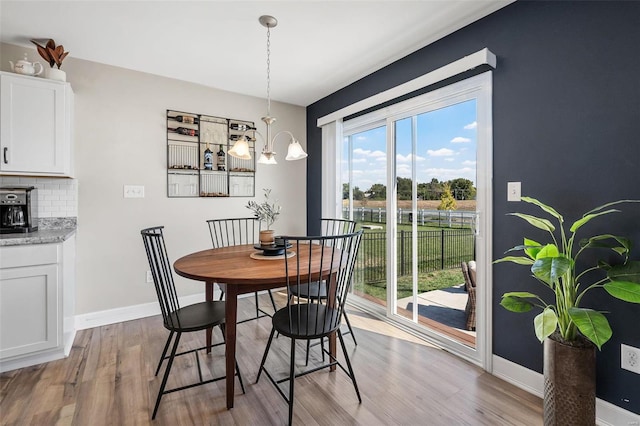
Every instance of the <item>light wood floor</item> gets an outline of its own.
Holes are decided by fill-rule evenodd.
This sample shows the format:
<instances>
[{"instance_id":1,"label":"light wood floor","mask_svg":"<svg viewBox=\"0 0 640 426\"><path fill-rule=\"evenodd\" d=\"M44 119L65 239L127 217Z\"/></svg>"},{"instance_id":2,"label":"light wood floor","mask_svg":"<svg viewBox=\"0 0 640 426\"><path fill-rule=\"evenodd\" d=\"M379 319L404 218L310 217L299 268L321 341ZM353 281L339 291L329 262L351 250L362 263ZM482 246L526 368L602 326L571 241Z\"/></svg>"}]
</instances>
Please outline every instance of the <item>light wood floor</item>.
<instances>
[{"instance_id":1,"label":"light wood floor","mask_svg":"<svg viewBox=\"0 0 640 426\"><path fill-rule=\"evenodd\" d=\"M234 409L225 409L224 380L164 396L156 420L152 423L150 416L160 382L153 374L168 333L158 316L79 331L70 356L66 359L0 374L0 421L2 425L275 425L287 424L287 405L265 376L255 385L257 371L270 329L269 317L238 325L238 361L245 380L246 394L242 395L237 383ZM359 405L350 380L340 369L332 373L324 370L296 379L294 425L542 425L542 400L484 372L480 369L424 342L351 308L349 313L358 341L357 347L349 335L345 337L363 399ZM189 383L197 378L195 358L190 354L176 360L168 386ZM289 340L281 337L275 340L267 364L270 369L287 374ZM223 348L219 347L210 355L201 356L206 376L224 374ZM183 348L204 345L203 332L183 335ZM251 298L240 300L241 315L253 307ZM304 350L301 344L297 357L299 368L304 366ZM312 348L312 363L319 360L319 347ZM220 331L214 331L215 340L221 341Z\"/></svg>"}]
</instances>

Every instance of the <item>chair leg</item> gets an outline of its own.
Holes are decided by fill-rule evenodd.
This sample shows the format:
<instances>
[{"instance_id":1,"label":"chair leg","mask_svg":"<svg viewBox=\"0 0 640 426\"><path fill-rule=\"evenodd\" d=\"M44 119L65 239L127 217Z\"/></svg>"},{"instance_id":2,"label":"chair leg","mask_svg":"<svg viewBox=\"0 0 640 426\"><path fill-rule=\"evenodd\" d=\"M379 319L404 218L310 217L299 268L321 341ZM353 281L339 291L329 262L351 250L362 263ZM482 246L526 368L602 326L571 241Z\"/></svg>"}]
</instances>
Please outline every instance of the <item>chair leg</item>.
<instances>
[{"instance_id":1,"label":"chair leg","mask_svg":"<svg viewBox=\"0 0 640 426\"><path fill-rule=\"evenodd\" d=\"M306 349L306 353L305 366L308 366L309 359L310 345L310 340L307 340Z\"/></svg>"},{"instance_id":2,"label":"chair leg","mask_svg":"<svg viewBox=\"0 0 640 426\"><path fill-rule=\"evenodd\" d=\"M154 420L156 416L164 391L171 368L173 363L178 346L181 335L182 333L178 332L175 339L171 354L169 358L168 362L158 394L156 402L152 416L152 420Z\"/></svg>"},{"instance_id":3,"label":"chair leg","mask_svg":"<svg viewBox=\"0 0 640 426\"><path fill-rule=\"evenodd\" d=\"M257 384L259 380L265 364L272 340L274 336L275 332L275 328L272 327L268 341L259 369L255 384L256 382Z\"/></svg>"},{"instance_id":4,"label":"chair leg","mask_svg":"<svg viewBox=\"0 0 640 426\"><path fill-rule=\"evenodd\" d=\"M338 328L337 332L343 352L346 361L350 376L352 380L358 399L361 404L362 402L361 396L357 384L355 376L346 348L342 334Z\"/></svg>"},{"instance_id":5,"label":"chair leg","mask_svg":"<svg viewBox=\"0 0 640 426\"><path fill-rule=\"evenodd\" d=\"M293 412L294 397L295 367L295 354L296 350L295 343L295 339L291 338L291 346L290 369L290 378L289 401L288 399L289 407L289 423L288 421L289 426L292 426Z\"/></svg>"},{"instance_id":6,"label":"chair leg","mask_svg":"<svg viewBox=\"0 0 640 426\"><path fill-rule=\"evenodd\" d=\"M159 372L164 360L172 338L174 334L174 331L171 331L165 345L161 356L156 370L155 372L155 376L157 376Z\"/></svg>"},{"instance_id":7,"label":"chair leg","mask_svg":"<svg viewBox=\"0 0 640 426\"><path fill-rule=\"evenodd\" d=\"M350 333L355 345L357 346L357 342L352 328L346 312L343 307L342 314L348 327L349 333Z\"/></svg>"}]
</instances>

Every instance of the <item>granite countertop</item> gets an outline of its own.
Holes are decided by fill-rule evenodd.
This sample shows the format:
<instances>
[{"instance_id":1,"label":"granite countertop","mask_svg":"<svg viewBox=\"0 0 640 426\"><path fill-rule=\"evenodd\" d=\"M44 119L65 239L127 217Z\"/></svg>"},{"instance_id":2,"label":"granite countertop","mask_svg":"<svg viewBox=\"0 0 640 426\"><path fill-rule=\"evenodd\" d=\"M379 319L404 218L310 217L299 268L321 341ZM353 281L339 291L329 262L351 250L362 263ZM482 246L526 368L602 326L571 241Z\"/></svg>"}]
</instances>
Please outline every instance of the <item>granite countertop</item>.
<instances>
[{"instance_id":1,"label":"granite countertop","mask_svg":"<svg viewBox=\"0 0 640 426\"><path fill-rule=\"evenodd\" d=\"M65 241L73 235L76 231L76 217L71 218L53 218L39 219L38 224L38 230L34 232L26 233L0 234L0 246L11 246L37 244L60 243Z\"/></svg>"}]
</instances>

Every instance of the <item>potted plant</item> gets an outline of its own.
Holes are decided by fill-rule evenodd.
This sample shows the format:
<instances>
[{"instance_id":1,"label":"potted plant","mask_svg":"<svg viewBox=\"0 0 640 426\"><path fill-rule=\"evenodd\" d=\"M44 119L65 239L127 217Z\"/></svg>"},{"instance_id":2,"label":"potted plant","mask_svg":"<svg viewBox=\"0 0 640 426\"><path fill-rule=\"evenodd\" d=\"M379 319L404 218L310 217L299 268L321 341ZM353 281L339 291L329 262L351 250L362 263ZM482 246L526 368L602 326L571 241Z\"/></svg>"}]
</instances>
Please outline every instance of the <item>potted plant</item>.
<instances>
[{"instance_id":1,"label":"potted plant","mask_svg":"<svg viewBox=\"0 0 640 426\"><path fill-rule=\"evenodd\" d=\"M525 237L522 245L511 248L508 252L522 251L524 256L506 256L493 263L508 262L529 266L534 277L553 297L550 303L546 297L525 291L507 292L502 295L501 305L511 312L527 312L533 309L542 310L533 320L536 337L544 344L544 419L546 425L595 424L595 346L599 349L613 334L606 316L601 312L581 306L585 294L600 288L611 296L632 303L640 303L640 261L628 260L632 242L624 237L608 234L596 235L576 241L577 234L589 221L620 211L611 207L617 204L639 202L639 200L622 200L609 203L587 212L566 230L562 215L553 208L533 198L521 197L522 201L535 205L560 223L557 229L550 220L523 213L509 213L524 220L536 228L548 232L550 239L546 244ZM592 265L583 267L579 260L582 254L591 249L605 249L610 256L610 250L621 258L620 264L611 265L603 259L598 260Z\"/></svg>"},{"instance_id":2,"label":"potted plant","mask_svg":"<svg viewBox=\"0 0 640 426\"><path fill-rule=\"evenodd\" d=\"M36 45L38 52L43 59L49 63L50 67L46 74L47 78L54 79L52 80L66 81L66 73L60 69L62 62L69 53L64 51L63 45L56 46L55 42L52 38L47 40L44 46L39 43L39 40L29 40ZM57 69L53 67L57 64Z\"/></svg>"},{"instance_id":3,"label":"potted plant","mask_svg":"<svg viewBox=\"0 0 640 426\"><path fill-rule=\"evenodd\" d=\"M281 209L277 202L270 203L270 197L271 189L263 189L264 193L264 200L262 203L258 203L252 200L248 202L246 207L254 213L255 218L259 220L261 224L260 237L259 236L260 244L265 245L274 244L275 240L274 236L274 232L271 228L271 225L276 221ZM262 223L265 224L266 229L262 229Z\"/></svg>"}]
</instances>

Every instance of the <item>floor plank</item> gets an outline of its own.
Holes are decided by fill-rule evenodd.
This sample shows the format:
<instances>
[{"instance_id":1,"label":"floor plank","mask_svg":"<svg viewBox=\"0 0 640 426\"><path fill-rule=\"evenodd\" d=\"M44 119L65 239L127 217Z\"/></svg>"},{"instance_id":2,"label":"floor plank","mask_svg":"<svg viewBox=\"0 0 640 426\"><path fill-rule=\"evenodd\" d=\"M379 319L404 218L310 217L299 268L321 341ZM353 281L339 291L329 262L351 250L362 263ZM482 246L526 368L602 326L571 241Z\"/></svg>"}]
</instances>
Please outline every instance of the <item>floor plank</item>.
<instances>
[{"instance_id":1,"label":"floor plank","mask_svg":"<svg viewBox=\"0 0 640 426\"><path fill-rule=\"evenodd\" d=\"M168 333L163 327L161 318L157 316L78 332L70 356L66 359L0 374L0 425L260 425L285 424L288 416L287 405L266 377L255 383L258 368L270 329L269 317L238 325L238 360L244 379L246 394L236 385L235 408L227 411L223 381L170 394L164 395L156 421L152 422L150 418L161 378L153 375ZM344 337L353 364L363 401L359 404L351 382L340 369L333 373L323 370L297 379L294 410L294 424L315 425L542 425L542 404L541 400L417 338L350 307L349 315L359 343L356 347L350 337ZM194 355L187 355L176 360L168 385L173 387L197 380L197 367ZM267 361L268 368L285 376L288 372L288 339L281 337L275 339ZM217 347L210 355L200 354L204 377L224 375L224 347ZM180 348L191 348L204 345L204 333L184 334ZM240 300L241 315L250 316L254 303L253 298ZM304 368L304 344L299 344L297 352L297 369ZM319 345L311 351L311 366L321 361ZM220 331L214 331L214 341L221 341ZM260 300L265 307L269 306L268 298Z\"/></svg>"}]
</instances>

